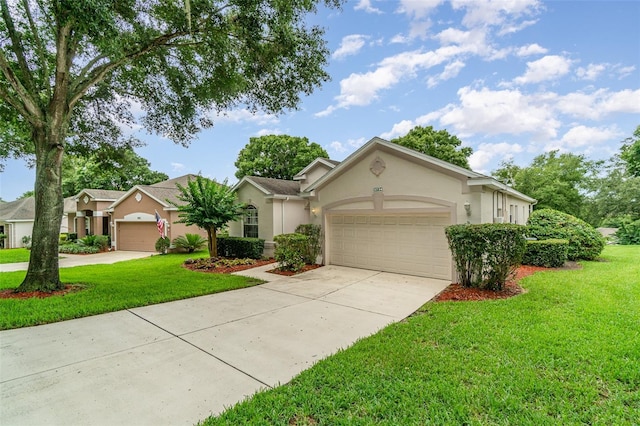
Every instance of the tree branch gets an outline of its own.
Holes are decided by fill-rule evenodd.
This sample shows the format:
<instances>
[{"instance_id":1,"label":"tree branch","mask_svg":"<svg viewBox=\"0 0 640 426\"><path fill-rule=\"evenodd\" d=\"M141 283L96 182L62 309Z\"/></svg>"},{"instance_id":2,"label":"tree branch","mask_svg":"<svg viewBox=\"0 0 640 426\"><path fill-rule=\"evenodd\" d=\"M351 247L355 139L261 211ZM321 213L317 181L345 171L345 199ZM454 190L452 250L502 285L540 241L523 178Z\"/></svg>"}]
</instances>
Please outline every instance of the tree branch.
<instances>
[{"instance_id":1,"label":"tree branch","mask_svg":"<svg viewBox=\"0 0 640 426\"><path fill-rule=\"evenodd\" d=\"M39 57L40 61L42 67L40 71L41 84L47 86L48 92L50 89L48 82L48 77L49 73L47 60L46 57L46 47L42 41L42 38L40 37L38 27L35 25L29 5L28 0L23 0L22 2L24 7L31 31L33 35L37 53Z\"/></svg>"},{"instance_id":2,"label":"tree branch","mask_svg":"<svg viewBox=\"0 0 640 426\"><path fill-rule=\"evenodd\" d=\"M138 50L132 52L116 60L108 62L93 69L86 78L79 82L72 85L76 89L70 99L69 105L71 109L84 95L93 85L103 80L107 74L125 63L142 56L158 48L171 46L170 41L183 36L189 35L189 32L176 32L169 34L164 34L152 40L146 45L141 46ZM97 57L91 61L97 63Z\"/></svg>"},{"instance_id":3,"label":"tree branch","mask_svg":"<svg viewBox=\"0 0 640 426\"><path fill-rule=\"evenodd\" d=\"M32 123L34 118L38 120L43 120L43 114L36 101L32 97L31 95L22 84L11 68L3 52L0 49L0 68L9 83L16 93L22 104L22 107L18 109L26 114L23 116ZM8 101L13 98L7 91L3 89L4 92Z\"/></svg>"},{"instance_id":4,"label":"tree branch","mask_svg":"<svg viewBox=\"0 0 640 426\"><path fill-rule=\"evenodd\" d=\"M32 78L31 71L28 66L24 53L24 49L19 36L16 31L14 23L9 11L8 5L6 0L2 0L0 4L0 8L2 12L3 19L6 25L9 36L11 40L11 44L12 50L16 56L18 64L23 76L22 77L28 90L33 94L35 91L35 86Z\"/></svg>"},{"instance_id":5,"label":"tree branch","mask_svg":"<svg viewBox=\"0 0 640 426\"><path fill-rule=\"evenodd\" d=\"M0 86L0 98L4 100L17 110L19 114L28 119L29 119L31 115L29 113L25 108L23 104L17 100L2 86Z\"/></svg>"}]
</instances>

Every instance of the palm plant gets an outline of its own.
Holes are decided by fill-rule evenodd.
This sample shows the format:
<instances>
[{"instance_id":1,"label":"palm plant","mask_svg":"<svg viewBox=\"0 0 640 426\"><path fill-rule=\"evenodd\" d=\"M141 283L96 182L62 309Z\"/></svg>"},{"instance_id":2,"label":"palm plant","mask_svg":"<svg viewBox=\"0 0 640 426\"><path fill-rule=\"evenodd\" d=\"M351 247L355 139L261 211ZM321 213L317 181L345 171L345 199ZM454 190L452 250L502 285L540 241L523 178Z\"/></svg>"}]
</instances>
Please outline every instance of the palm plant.
<instances>
[{"instance_id":1,"label":"palm plant","mask_svg":"<svg viewBox=\"0 0 640 426\"><path fill-rule=\"evenodd\" d=\"M175 223L183 223L187 225L195 225L207 231L209 257L217 257L217 245L216 232L229 222L235 220L242 215L243 204L237 202L236 195L227 184L227 179L222 184L198 175L195 180L189 180L186 187L176 184L181 193L176 197L181 203L170 200L166 200L178 209L180 219Z\"/></svg>"},{"instance_id":2,"label":"palm plant","mask_svg":"<svg viewBox=\"0 0 640 426\"><path fill-rule=\"evenodd\" d=\"M187 233L183 236L179 236L173 240L173 244L177 247L188 251L188 253L193 253L193 252L201 249L207 245L207 240L198 234L193 234Z\"/></svg>"}]
</instances>

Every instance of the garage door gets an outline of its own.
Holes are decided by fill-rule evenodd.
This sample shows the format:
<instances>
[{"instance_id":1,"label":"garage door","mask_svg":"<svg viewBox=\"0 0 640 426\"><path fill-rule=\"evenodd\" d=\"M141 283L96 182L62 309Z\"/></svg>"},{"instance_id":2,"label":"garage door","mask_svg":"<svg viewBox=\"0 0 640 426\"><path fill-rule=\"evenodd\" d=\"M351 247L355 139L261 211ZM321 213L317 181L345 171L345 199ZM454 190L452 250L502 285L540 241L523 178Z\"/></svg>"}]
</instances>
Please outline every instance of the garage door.
<instances>
[{"instance_id":1,"label":"garage door","mask_svg":"<svg viewBox=\"0 0 640 426\"><path fill-rule=\"evenodd\" d=\"M450 253L444 230L450 223L450 215L342 215L329 215L329 264L339 265L443 279L451 279L452 266Z\"/></svg>"},{"instance_id":2,"label":"garage door","mask_svg":"<svg viewBox=\"0 0 640 426\"><path fill-rule=\"evenodd\" d=\"M131 251L155 251L155 243L159 237L159 234L155 222L118 222L117 229L116 247L118 250Z\"/></svg>"}]
</instances>

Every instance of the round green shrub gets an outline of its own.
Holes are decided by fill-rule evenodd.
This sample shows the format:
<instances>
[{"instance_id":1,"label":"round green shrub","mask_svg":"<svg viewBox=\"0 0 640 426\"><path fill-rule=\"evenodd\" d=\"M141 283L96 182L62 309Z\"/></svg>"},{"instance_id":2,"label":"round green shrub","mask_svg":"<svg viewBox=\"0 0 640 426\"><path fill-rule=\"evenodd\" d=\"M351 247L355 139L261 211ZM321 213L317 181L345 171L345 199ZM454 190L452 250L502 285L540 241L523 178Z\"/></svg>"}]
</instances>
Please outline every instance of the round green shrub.
<instances>
[{"instance_id":1,"label":"round green shrub","mask_svg":"<svg viewBox=\"0 0 640 426\"><path fill-rule=\"evenodd\" d=\"M569 241L567 253L568 260L592 260L598 257L604 248L606 243L604 237L594 228L582 220L568 214L552 209L540 209L532 212L527 223L529 235L539 240L554 239L564 239Z\"/></svg>"},{"instance_id":2,"label":"round green shrub","mask_svg":"<svg viewBox=\"0 0 640 426\"><path fill-rule=\"evenodd\" d=\"M563 266L567 259L568 245L568 241L559 239L549 239L545 240L541 240L527 241L526 250L521 264L527 265L547 267L558 267Z\"/></svg>"},{"instance_id":3,"label":"round green shrub","mask_svg":"<svg viewBox=\"0 0 640 426\"><path fill-rule=\"evenodd\" d=\"M155 250L161 254L166 254L169 248L171 243L169 238L167 237L159 237L155 244Z\"/></svg>"}]
</instances>

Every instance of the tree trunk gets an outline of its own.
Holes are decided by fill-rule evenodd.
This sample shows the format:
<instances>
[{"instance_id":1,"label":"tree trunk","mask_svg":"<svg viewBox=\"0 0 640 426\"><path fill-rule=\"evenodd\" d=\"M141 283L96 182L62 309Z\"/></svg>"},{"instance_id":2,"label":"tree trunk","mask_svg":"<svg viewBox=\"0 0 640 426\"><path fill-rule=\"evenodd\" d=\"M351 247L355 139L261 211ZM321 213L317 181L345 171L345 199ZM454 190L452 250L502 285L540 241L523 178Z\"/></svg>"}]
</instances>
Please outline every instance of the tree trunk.
<instances>
[{"instance_id":1,"label":"tree trunk","mask_svg":"<svg viewBox=\"0 0 640 426\"><path fill-rule=\"evenodd\" d=\"M59 133L48 132L43 129L37 129L33 132L36 149L36 175L34 191L35 195L35 218L32 236L32 245L28 270L25 279L15 291L19 292L40 291L50 292L64 288L59 275L58 250L60 228L64 207L61 183L61 169L63 153L63 147L61 141L56 137Z\"/></svg>"},{"instance_id":2,"label":"tree trunk","mask_svg":"<svg viewBox=\"0 0 640 426\"><path fill-rule=\"evenodd\" d=\"M208 249L210 257L218 257L217 246L216 232L215 228L207 228L208 240Z\"/></svg>"}]
</instances>

